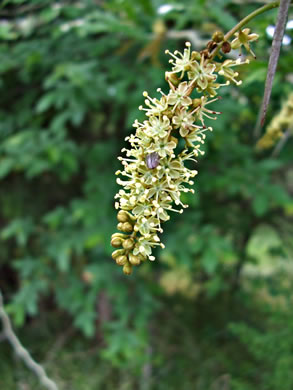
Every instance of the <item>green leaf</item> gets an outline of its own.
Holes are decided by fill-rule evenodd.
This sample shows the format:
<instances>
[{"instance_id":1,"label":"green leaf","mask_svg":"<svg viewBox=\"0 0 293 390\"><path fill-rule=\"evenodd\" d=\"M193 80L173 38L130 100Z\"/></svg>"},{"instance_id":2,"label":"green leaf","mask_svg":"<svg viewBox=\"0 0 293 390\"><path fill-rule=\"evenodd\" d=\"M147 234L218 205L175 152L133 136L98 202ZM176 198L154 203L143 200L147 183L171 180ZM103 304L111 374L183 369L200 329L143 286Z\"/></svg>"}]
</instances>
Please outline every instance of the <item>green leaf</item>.
<instances>
[{"instance_id":1,"label":"green leaf","mask_svg":"<svg viewBox=\"0 0 293 390\"><path fill-rule=\"evenodd\" d=\"M262 216L267 212L269 205L268 198L262 194L257 195L257 193L253 199L252 204L252 206L254 211L257 216Z\"/></svg>"},{"instance_id":2,"label":"green leaf","mask_svg":"<svg viewBox=\"0 0 293 390\"><path fill-rule=\"evenodd\" d=\"M54 91L52 92L46 93L46 94L42 96L40 100L38 102L36 108L36 112L38 113L42 113L46 111L52 106L55 104L56 97L56 93Z\"/></svg>"},{"instance_id":3,"label":"green leaf","mask_svg":"<svg viewBox=\"0 0 293 390\"><path fill-rule=\"evenodd\" d=\"M0 161L0 178L3 178L11 172L13 168L14 164L14 162L12 158L2 158Z\"/></svg>"},{"instance_id":4,"label":"green leaf","mask_svg":"<svg viewBox=\"0 0 293 390\"><path fill-rule=\"evenodd\" d=\"M74 322L77 327L80 328L87 337L91 337L94 335L95 329L94 323L95 317L96 317L94 312L88 312L82 311L81 313L77 315L75 320Z\"/></svg>"},{"instance_id":5,"label":"green leaf","mask_svg":"<svg viewBox=\"0 0 293 390\"><path fill-rule=\"evenodd\" d=\"M201 263L203 268L208 274L212 274L215 272L218 265L218 259L214 251L208 248L207 248L201 257Z\"/></svg>"}]
</instances>

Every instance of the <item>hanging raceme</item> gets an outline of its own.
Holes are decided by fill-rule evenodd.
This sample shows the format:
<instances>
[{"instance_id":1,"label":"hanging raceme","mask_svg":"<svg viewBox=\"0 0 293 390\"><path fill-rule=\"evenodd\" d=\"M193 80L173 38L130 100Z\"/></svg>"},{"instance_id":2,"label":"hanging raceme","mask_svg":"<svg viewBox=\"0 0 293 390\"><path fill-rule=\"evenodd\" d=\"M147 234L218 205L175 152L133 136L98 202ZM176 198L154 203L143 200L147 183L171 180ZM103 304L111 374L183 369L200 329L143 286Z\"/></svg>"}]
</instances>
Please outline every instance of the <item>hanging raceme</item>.
<instances>
[{"instance_id":1,"label":"hanging raceme","mask_svg":"<svg viewBox=\"0 0 293 390\"><path fill-rule=\"evenodd\" d=\"M158 88L161 98L151 98L147 92L143 93L145 100L145 107L138 108L145 111L146 120L141 123L136 120L133 125L137 131L126 138L131 147L122 150L126 157L118 157L124 168L115 173L123 178L117 178L117 183L123 187L116 195L115 207L119 210L117 216L119 233L113 233L111 240L112 247L118 248L111 254L117 264L123 267L124 274L131 274L133 267L147 260L156 260L151 251L157 246L165 248L158 235L163 232L162 224L170 218L170 211L181 213L188 206L181 201L181 193L194 192L189 186L194 185L193 178L197 175L197 171L186 166L187 161L196 162L197 157L204 154L202 148L208 131L212 131L212 127L207 127L205 123L206 118L215 120L220 113L212 109L218 100L217 91L221 86L227 86L232 82L238 85L242 83L233 67L248 63L249 59L227 59L222 62L215 60L220 48L226 53L231 49L230 43L224 40L224 35L220 32L216 32L204 51L199 52L191 50L191 44L187 42L183 53L177 51L173 53L166 51L170 56L171 70L164 74L170 89L167 95ZM246 29L237 33L232 45L239 49L243 46L251 52L249 41L255 40L257 36ZM202 96L195 98L191 95L195 89ZM180 139L184 139L184 148L177 147Z\"/></svg>"}]
</instances>

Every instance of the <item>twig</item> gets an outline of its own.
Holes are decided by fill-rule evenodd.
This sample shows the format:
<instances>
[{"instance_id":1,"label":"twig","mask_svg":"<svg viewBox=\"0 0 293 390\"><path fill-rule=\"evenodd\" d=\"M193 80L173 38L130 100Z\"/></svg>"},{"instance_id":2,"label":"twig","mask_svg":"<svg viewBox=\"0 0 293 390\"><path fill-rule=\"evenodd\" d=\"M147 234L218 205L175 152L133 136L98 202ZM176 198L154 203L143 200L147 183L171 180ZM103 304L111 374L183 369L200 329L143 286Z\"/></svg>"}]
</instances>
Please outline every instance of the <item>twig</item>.
<instances>
[{"instance_id":1,"label":"twig","mask_svg":"<svg viewBox=\"0 0 293 390\"><path fill-rule=\"evenodd\" d=\"M19 340L15 334L12 328L11 322L7 314L4 309L2 293L0 289L0 318L2 322L3 326L3 332L7 340L8 340L17 356L19 356L27 366L38 378L41 384L45 386L49 390L58 390L56 383L49 379L44 370L42 366L35 362L28 351L24 348Z\"/></svg>"}]
</instances>

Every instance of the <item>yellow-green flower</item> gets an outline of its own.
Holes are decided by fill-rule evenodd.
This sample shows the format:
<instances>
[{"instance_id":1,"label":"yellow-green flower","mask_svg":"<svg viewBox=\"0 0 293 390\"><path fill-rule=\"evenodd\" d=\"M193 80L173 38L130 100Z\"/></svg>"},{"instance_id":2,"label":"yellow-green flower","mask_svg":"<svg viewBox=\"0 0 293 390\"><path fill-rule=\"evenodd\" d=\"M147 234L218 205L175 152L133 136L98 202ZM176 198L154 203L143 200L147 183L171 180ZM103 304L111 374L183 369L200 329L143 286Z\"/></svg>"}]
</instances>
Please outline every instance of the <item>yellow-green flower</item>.
<instances>
[{"instance_id":1,"label":"yellow-green flower","mask_svg":"<svg viewBox=\"0 0 293 390\"><path fill-rule=\"evenodd\" d=\"M234 34L236 38L231 42L231 45L232 49L240 49L241 51L241 47L244 46L248 53L249 52L255 59L256 57L254 53L250 47L250 42L252 42L258 39L259 35L254 33L250 34L250 30L249 28L245 28L245 29L239 31Z\"/></svg>"}]
</instances>

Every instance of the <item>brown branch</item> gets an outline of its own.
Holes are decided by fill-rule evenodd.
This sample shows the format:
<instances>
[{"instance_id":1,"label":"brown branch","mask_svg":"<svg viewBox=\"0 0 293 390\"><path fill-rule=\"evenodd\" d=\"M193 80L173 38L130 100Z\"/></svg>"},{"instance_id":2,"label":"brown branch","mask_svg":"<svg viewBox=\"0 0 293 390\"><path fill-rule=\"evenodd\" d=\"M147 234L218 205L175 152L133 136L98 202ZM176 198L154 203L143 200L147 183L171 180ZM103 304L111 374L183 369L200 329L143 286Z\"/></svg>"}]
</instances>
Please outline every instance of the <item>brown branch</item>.
<instances>
[{"instance_id":1,"label":"brown branch","mask_svg":"<svg viewBox=\"0 0 293 390\"><path fill-rule=\"evenodd\" d=\"M270 99L273 82L277 67L279 56L285 29L290 4L291 0L281 0L278 13L276 26L273 39L271 52L269 62L264 94L262 106L260 113L259 119L259 123L256 127L255 133L256 137L264 123L268 106Z\"/></svg>"},{"instance_id":2,"label":"brown branch","mask_svg":"<svg viewBox=\"0 0 293 390\"><path fill-rule=\"evenodd\" d=\"M49 379L44 370L44 368L33 359L27 349L24 348L14 332L12 327L11 322L4 308L3 299L1 289L0 292L0 318L2 322L3 328L2 332L5 337L12 347L17 356L21 358L26 365L38 378L41 384L49 390L58 390L56 383Z\"/></svg>"}]
</instances>

